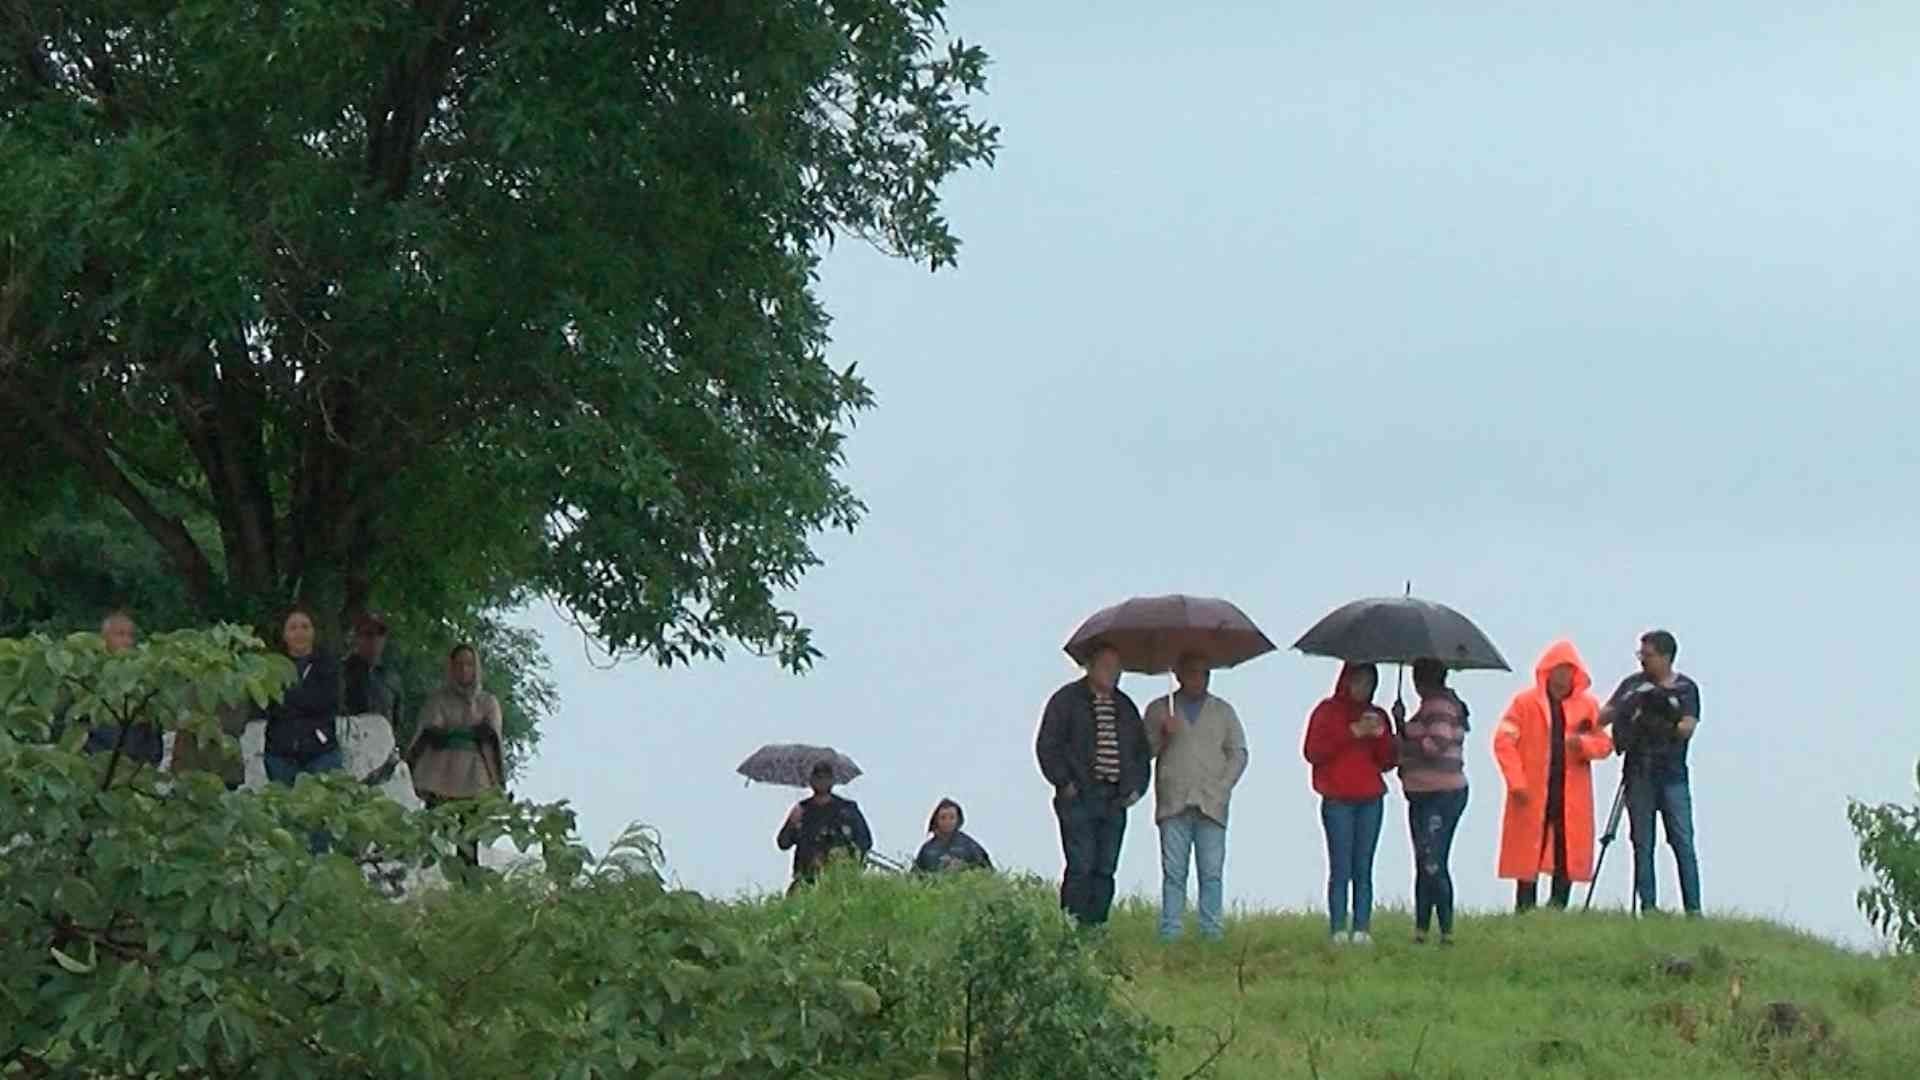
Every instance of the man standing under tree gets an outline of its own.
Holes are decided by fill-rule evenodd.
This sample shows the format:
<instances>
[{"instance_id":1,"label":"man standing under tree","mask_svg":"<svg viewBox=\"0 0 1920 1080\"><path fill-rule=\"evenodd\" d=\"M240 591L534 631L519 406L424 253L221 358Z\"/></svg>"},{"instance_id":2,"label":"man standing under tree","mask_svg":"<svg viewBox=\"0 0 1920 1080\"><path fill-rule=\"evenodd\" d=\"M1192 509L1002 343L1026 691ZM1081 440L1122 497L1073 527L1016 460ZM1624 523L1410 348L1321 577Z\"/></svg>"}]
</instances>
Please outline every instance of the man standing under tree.
<instances>
[{"instance_id":1,"label":"man standing under tree","mask_svg":"<svg viewBox=\"0 0 1920 1080\"><path fill-rule=\"evenodd\" d=\"M1693 823L1687 752L1701 713L1700 689L1693 680L1673 668L1677 653L1676 637L1663 629L1643 634L1636 654L1641 670L1622 681L1603 710L1602 723L1612 725L1615 743L1626 755L1627 810L1634 857L1634 888L1640 911L1646 914L1657 910L1655 813L1659 815L1676 863L1683 907L1688 918L1702 915L1701 889Z\"/></svg>"},{"instance_id":2,"label":"man standing under tree","mask_svg":"<svg viewBox=\"0 0 1920 1080\"><path fill-rule=\"evenodd\" d=\"M1245 731L1231 704L1209 693L1210 671L1206 658L1188 653L1175 663L1178 692L1152 700L1145 715L1146 729L1155 759L1156 820L1160 831L1163 880L1160 937L1170 942L1182 933L1189 865L1198 870L1198 930L1205 939L1218 940L1223 934L1223 880L1229 800L1250 758Z\"/></svg>"},{"instance_id":3,"label":"man standing under tree","mask_svg":"<svg viewBox=\"0 0 1920 1080\"><path fill-rule=\"evenodd\" d=\"M1114 878L1125 833L1127 812L1143 797L1150 778L1151 754L1142 718L1134 702L1117 688L1122 660L1112 645L1101 644L1088 660L1086 676L1057 690L1046 705L1036 741L1036 753L1042 773L1055 790L1053 805L1061 833L1065 867L1060 892L1061 906L1083 926L1100 926L1107 921L1115 890Z\"/></svg>"},{"instance_id":4,"label":"man standing under tree","mask_svg":"<svg viewBox=\"0 0 1920 1080\"><path fill-rule=\"evenodd\" d=\"M344 699L341 712L347 716L380 715L393 724L403 715L400 691L396 683L382 662L388 636L388 628L382 617L367 612L355 620L355 652L343 664Z\"/></svg>"}]
</instances>

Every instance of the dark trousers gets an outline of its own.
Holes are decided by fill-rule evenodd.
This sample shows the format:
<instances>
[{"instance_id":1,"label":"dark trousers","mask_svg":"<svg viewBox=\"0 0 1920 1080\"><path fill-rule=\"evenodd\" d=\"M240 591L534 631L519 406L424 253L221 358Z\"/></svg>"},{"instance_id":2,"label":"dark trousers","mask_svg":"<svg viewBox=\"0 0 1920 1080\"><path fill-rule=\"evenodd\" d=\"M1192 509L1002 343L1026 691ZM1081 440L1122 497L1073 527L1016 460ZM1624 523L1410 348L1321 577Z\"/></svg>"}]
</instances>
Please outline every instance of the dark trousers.
<instances>
[{"instance_id":1,"label":"dark trousers","mask_svg":"<svg viewBox=\"0 0 1920 1080\"><path fill-rule=\"evenodd\" d=\"M1449 866L1451 849L1456 831L1469 799L1468 788L1449 791L1408 794L1408 815L1416 872L1414 891L1416 929L1423 934L1428 931L1436 914L1442 935L1451 935L1454 924L1454 888Z\"/></svg>"},{"instance_id":2,"label":"dark trousers","mask_svg":"<svg viewBox=\"0 0 1920 1080\"><path fill-rule=\"evenodd\" d=\"M1562 872L1558 872L1553 876L1549 904L1552 908L1564 910L1568 907L1572 889L1572 881ZM1516 912L1530 911L1537 907L1537 882L1530 880L1518 882L1516 886Z\"/></svg>"},{"instance_id":3,"label":"dark trousers","mask_svg":"<svg viewBox=\"0 0 1920 1080\"><path fill-rule=\"evenodd\" d=\"M1126 826L1126 811L1121 805L1121 796L1117 785L1097 784L1089 791L1077 791L1071 799L1054 801L1066 864L1060 891L1060 906L1084 926L1102 925L1108 920L1115 890L1115 878Z\"/></svg>"}]
</instances>

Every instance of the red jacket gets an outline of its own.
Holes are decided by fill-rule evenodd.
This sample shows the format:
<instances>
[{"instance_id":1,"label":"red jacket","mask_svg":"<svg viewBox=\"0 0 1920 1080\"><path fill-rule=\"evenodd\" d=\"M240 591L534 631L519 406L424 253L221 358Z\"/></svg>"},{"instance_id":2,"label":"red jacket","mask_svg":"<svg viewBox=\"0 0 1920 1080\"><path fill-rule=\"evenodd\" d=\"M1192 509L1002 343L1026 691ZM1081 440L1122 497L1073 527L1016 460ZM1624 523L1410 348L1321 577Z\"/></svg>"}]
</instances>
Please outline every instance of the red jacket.
<instances>
[{"instance_id":1,"label":"red jacket","mask_svg":"<svg viewBox=\"0 0 1920 1080\"><path fill-rule=\"evenodd\" d=\"M1344 690L1348 670L1344 665L1333 695L1319 703L1309 717L1303 748L1303 754L1312 767L1312 789L1328 798L1350 801L1363 801L1383 795L1387 788L1381 774L1394 766L1396 751L1390 724L1384 724L1381 734L1364 739L1355 738L1349 727L1367 711L1379 713L1378 707L1353 700Z\"/></svg>"}]
</instances>

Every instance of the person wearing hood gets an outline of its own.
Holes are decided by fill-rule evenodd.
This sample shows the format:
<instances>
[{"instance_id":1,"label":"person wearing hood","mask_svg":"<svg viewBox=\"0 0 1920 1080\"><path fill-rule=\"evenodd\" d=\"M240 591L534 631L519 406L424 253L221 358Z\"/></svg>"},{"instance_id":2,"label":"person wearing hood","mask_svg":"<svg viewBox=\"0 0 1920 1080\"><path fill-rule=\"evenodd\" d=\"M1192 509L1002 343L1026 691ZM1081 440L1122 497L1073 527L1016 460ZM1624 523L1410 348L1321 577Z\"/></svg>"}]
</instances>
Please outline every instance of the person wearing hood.
<instances>
[{"instance_id":1,"label":"person wearing hood","mask_svg":"<svg viewBox=\"0 0 1920 1080\"><path fill-rule=\"evenodd\" d=\"M504 791L504 765L501 747L503 713L496 697L480 688L480 665L475 647L462 643L449 652L447 682L428 696L420 711L414 734L404 756L412 772L415 790L430 809L451 801L471 799L488 791ZM477 845L463 845L460 854L469 864L477 864Z\"/></svg>"},{"instance_id":2,"label":"person wearing hood","mask_svg":"<svg viewBox=\"0 0 1920 1080\"><path fill-rule=\"evenodd\" d=\"M1386 714L1371 702L1378 686L1378 671L1373 664L1344 664L1333 693L1314 708L1308 722L1302 753L1311 767L1313 789L1322 796L1321 812L1329 863L1328 912L1333 943L1371 945L1370 924L1373 902L1372 869L1381 827L1386 786L1381 774L1394 765L1396 749ZM1351 896L1352 931L1348 932L1349 892Z\"/></svg>"},{"instance_id":3,"label":"person wearing hood","mask_svg":"<svg viewBox=\"0 0 1920 1080\"><path fill-rule=\"evenodd\" d=\"M1457 827L1470 798L1464 766L1464 742L1470 728L1468 707L1446 684L1447 668L1441 661L1424 659L1412 664L1412 679L1420 703L1410 718L1397 700L1391 710L1398 736L1398 770L1407 800L1411 844L1415 860L1415 944L1424 944L1437 915L1441 944L1452 944L1454 923L1454 890L1450 870L1450 853Z\"/></svg>"},{"instance_id":4,"label":"person wearing hood","mask_svg":"<svg viewBox=\"0 0 1920 1080\"><path fill-rule=\"evenodd\" d=\"M448 800L472 798L490 790L503 790L502 710L496 697L480 688L480 666L475 647L462 643L449 652L447 679L422 705L414 734L405 755L413 774L415 789L431 807Z\"/></svg>"},{"instance_id":5,"label":"person wearing hood","mask_svg":"<svg viewBox=\"0 0 1920 1080\"><path fill-rule=\"evenodd\" d=\"M836 854L843 854L862 864L873 846L870 828L856 802L834 794L835 778L832 762L822 760L813 765L808 776L812 796L795 803L775 840L779 850L794 850L791 893L816 880L823 866Z\"/></svg>"},{"instance_id":6,"label":"person wearing hood","mask_svg":"<svg viewBox=\"0 0 1920 1080\"><path fill-rule=\"evenodd\" d=\"M1593 880L1594 815L1590 764L1612 754L1612 739L1599 722L1599 704L1590 691L1591 678L1572 642L1560 640L1547 647L1534 668L1534 686L1516 693L1504 712L1493 739L1493 752L1507 787L1498 861L1498 877L1516 881L1516 910L1524 913L1537 905L1537 879L1544 875L1552 877L1551 905L1566 908L1573 883Z\"/></svg>"},{"instance_id":7,"label":"person wearing hood","mask_svg":"<svg viewBox=\"0 0 1920 1080\"><path fill-rule=\"evenodd\" d=\"M992 863L985 849L961 829L965 821L963 808L951 798L944 798L936 805L928 824L929 838L919 850L913 865L915 872L931 873L968 868L992 869Z\"/></svg>"},{"instance_id":8,"label":"person wearing hood","mask_svg":"<svg viewBox=\"0 0 1920 1080\"><path fill-rule=\"evenodd\" d=\"M280 699L266 707L264 765L269 781L290 786L302 775L344 769L345 759L338 739L336 719L340 697L340 669L334 658L318 647L315 622L310 612L296 606L282 621L282 637L285 653L294 666L295 678Z\"/></svg>"}]
</instances>

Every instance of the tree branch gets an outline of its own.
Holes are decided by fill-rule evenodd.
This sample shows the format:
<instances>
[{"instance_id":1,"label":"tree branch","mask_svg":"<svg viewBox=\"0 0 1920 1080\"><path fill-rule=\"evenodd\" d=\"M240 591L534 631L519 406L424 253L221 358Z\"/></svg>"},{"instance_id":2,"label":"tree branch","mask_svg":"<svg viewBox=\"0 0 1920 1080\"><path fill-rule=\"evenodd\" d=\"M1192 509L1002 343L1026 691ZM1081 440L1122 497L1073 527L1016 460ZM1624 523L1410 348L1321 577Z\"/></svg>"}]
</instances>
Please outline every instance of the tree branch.
<instances>
[{"instance_id":1,"label":"tree branch","mask_svg":"<svg viewBox=\"0 0 1920 1080\"><path fill-rule=\"evenodd\" d=\"M114 461L105 448L106 444L90 427L62 413L27 387L22 379L10 370L17 360L1 345L7 365L0 369L0 393L17 400L21 413L31 419L50 443L85 471L95 484L123 506L167 554L183 578L194 606L205 609L213 580L212 566L181 520L163 513Z\"/></svg>"}]
</instances>

